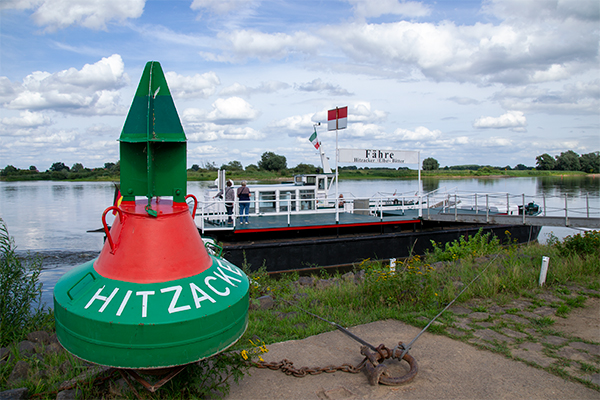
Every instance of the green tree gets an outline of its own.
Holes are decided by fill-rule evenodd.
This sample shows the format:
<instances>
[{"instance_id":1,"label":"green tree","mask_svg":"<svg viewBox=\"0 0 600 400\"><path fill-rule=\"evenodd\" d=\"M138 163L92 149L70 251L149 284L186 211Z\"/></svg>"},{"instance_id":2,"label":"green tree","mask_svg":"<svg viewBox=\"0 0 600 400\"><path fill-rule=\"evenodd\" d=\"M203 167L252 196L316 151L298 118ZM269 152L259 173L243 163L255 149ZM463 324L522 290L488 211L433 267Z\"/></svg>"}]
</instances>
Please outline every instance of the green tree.
<instances>
[{"instance_id":1,"label":"green tree","mask_svg":"<svg viewBox=\"0 0 600 400\"><path fill-rule=\"evenodd\" d=\"M1 175L4 176L18 172L18 169L15 167L11 165L7 165L2 171Z\"/></svg>"},{"instance_id":2,"label":"green tree","mask_svg":"<svg viewBox=\"0 0 600 400\"><path fill-rule=\"evenodd\" d=\"M528 170L531 169L523 164L517 164L515 168L513 169L518 170Z\"/></svg>"},{"instance_id":3,"label":"green tree","mask_svg":"<svg viewBox=\"0 0 600 400\"><path fill-rule=\"evenodd\" d=\"M570 149L569 151L565 152L561 152L560 156L556 156L556 164L555 169L565 171L580 171L580 166L579 155Z\"/></svg>"},{"instance_id":4,"label":"green tree","mask_svg":"<svg viewBox=\"0 0 600 400\"><path fill-rule=\"evenodd\" d=\"M439 164L437 160L431 157L424 159L422 165L423 170L438 170L439 168Z\"/></svg>"},{"instance_id":5,"label":"green tree","mask_svg":"<svg viewBox=\"0 0 600 400\"><path fill-rule=\"evenodd\" d=\"M555 168L556 162L553 156L550 155L546 153L536 157L536 169L539 170L554 170Z\"/></svg>"},{"instance_id":6,"label":"green tree","mask_svg":"<svg viewBox=\"0 0 600 400\"><path fill-rule=\"evenodd\" d=\"M596 151L598 152L594 152L586 154L582 154L580 158L580 170L587 173L600 173L600 152Z\"/></svg>"},{"instance_id":7,"label":"green tree","mask_svg":"<svg viewBox=\"0 0 600 400\"><path fill-rule=\"evenodd\" d=\"M38 172L38 170L36 166L31 165L29 168L30 171Z\"/></svg>"},{"instance_id":8,"label":"green tree","mask_svg":"<svg viewBox=\"0 0 600 400\"><path fill-rule=\"evenodd\" d=\"M266 152L262 154L261 159L258 163L258 167L263 170L270 171L280 171L287 168L287 161L285 156L278 155L272 152Z\"/></svg>"},{"instance_id":9,"label":"green tree","mask_svg":"<svg viewBox=\"0 0 600 400\"><path fill-rule=\"evenodd\" d=\"M81 163L76 163L71 167L71 171L74 172L83 172L85 168L84 167Z\"/></svg>"},{"instance_id":10,"label":"green tree","mask_svg":"<svg viewBox=\"0 0 600 400\"><path fill-rule=\"evenodd\" d=\"M49 169L49 171L54 172L59 172L64 171L68 172L69 171L69 167L67 166L62 162L56 162L52 164L52 165Z\"/></svg>"},{"instance_id":11,"label":"green tree","mask_svg":"<svg viewBox=\"0 0 600 400\"><path fill-rule=\"evenodd\" d=\"M200 168L198 164L193 164L191 168L191 170L196 172L196 171L200 170Z\"/></svg>"},{"instance_id":12,"label":"green tree","mask_svg":"<svg viewBox=\"0 0 600 400\"><path fill-rule=\"evenodd\" d=\"M227 164L223 164L220 169L230 171L243 171L243 165L238 161L232 161Z\"/></svg>"},{"instance_id":13,"label":"green tree","mask_svg":"<svg viewBox=\"0 0 600 400\"><path fill-rule=\"evenodd\" d=\"M293 169L294 173L297 174L309 174L314 173L317 171L317 167L313 166L315 165L300 163L295 167Z\"/></svg>"},{"instance_id":14,"label":"green tree","mask_svg":"<svg viewBox=\"0 0 600 400\"><path fill-rule=\"evenodd\" d=\"M258 166L254 164L248 164L246 168L246 172L255 172L259 170Z\"/></svg>"}]
</instances>

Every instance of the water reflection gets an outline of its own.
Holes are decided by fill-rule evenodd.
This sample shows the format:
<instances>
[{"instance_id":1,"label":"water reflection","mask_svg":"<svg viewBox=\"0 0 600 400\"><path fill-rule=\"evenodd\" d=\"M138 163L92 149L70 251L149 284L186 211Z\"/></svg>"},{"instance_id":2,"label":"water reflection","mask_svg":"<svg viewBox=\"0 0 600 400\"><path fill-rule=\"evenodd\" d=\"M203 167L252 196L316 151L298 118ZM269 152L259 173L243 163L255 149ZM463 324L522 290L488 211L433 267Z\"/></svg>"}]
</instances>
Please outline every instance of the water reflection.
<instances>
[{"instance_id":1,"label":"water reflection","mask_svg":"<svg viewBox=\"0 0 600 400\"><path fill-rule=\"evenodd\" d=\"M588 194L598 196L600 189L600 178L593 176L564 176L554 176L552 177L543 177L537 178L537 191L547 195L562 196L566 195L570 196L588 193Z\"/></svg>"}]
</instances>

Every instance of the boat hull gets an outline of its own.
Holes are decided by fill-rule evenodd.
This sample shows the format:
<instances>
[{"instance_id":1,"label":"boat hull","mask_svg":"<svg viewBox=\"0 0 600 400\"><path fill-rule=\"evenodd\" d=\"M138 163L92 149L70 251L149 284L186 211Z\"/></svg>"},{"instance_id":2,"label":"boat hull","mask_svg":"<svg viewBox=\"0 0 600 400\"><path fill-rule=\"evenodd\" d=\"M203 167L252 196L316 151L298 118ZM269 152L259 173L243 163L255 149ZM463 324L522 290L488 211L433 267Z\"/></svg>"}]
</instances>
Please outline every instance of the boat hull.
<instances>
[{"instance_id":1,"label":"boat hull","mask_svg":"<svg viewBox=\"0 0 600 400\"><path fill-rule=\"evenodd\" d=\"M279 272L350 265L360 262L365 259L378 259L401 258L417 254L421 255L432 248L431 242L444 243L474 235L481 229L483 234L491 233L503 243L525 243L537 240L541 227L512 225L486 225L448 224L426 221L422 221L386 227L378 233L371 232L365 233L356 232L334 235L324 235L316 231L311 234L304 231L302 237L294 237L275 232L269 233L265 231L244 237L235 238L230 235L215 238L222 243L225 257L236 265L246 265L253 271L264 266L268 272Z\"/></svg>"}]
</instances>

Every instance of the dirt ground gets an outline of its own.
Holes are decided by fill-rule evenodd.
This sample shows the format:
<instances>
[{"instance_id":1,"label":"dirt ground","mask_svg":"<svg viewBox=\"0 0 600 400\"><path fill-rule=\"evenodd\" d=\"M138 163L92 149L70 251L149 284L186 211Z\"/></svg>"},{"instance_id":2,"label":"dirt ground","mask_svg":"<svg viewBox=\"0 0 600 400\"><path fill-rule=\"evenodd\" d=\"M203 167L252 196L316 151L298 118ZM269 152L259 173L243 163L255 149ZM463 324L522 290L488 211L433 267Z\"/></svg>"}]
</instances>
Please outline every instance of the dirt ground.
<instances>
[{"instance_id":1,"label":"dirt ground","mask_svg":"<svg viewBox=\"0 0 600 400\"><path fill-rule=\"evenodd\" d=\"M554 293L544 293L533 306L530 299L519 299L505 305L485 304L486 312L481 312L482 304L466 304L451 308L453 316L443 323L450 337L426 332L415 342L410 352L418 363L419 369L415 380L401 386L371 386L364 372L353 374L339 372L297 378L286 375L280 371L255 369L237 385L233 383L227 399L435 399L600 399L600 300L597 292L586 299L585 308L573 308L566 319L555 315L556 305L560 300ZM267 362L288 359L293 362L295 367L357 364L363 359L357 343L339 331L333 331L299 340L268 345L269 352L263 356ZM420 329L395 320L386 320L349 328L352 333L375 345L382 343L392 348L400 340L407 343L419 333ZM540 327L535 324L546 317L555 321L549 326ZM406 363L398 364L394 367L408 369Z\"/></svg>"},{"instance_id":2,"label":"dirt ground","mask_svg":"<svg viewBox=\"0 0 600 400\"><path fill-rule=\"evenodd\" d=\"M588 298L585 304L585 308L577 308L571 311L566 319L561 318L557 318L553 328L570 335L589 341L600 342L600 298Z\"/></svg>"}]
</instances>

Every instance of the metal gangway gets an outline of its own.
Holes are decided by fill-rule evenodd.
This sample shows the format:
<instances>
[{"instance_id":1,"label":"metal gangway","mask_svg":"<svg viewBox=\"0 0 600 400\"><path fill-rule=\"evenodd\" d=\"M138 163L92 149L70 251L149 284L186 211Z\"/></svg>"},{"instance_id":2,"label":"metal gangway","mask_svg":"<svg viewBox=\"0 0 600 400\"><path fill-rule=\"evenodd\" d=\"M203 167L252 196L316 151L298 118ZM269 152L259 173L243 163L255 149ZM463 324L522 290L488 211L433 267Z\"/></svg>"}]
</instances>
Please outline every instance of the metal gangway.
<instances>
[{"instance_id":1,"label":"metal gangway","mask_svg":"<svg viewBox=\"0 0 600 400\"><path fill-rule=\"evenodd\" d=\"M483 224L505 224L535 226L550 226L595 229L600 229L600 193L587 193L579 195L562 194L561 196L545 194L534 195L501 193L479 193L463 191L455 191L451 193L432 192L424 195L423 202L422 216L423 220L450 222L459 222Z\"/></svg>"}]
</instances>

